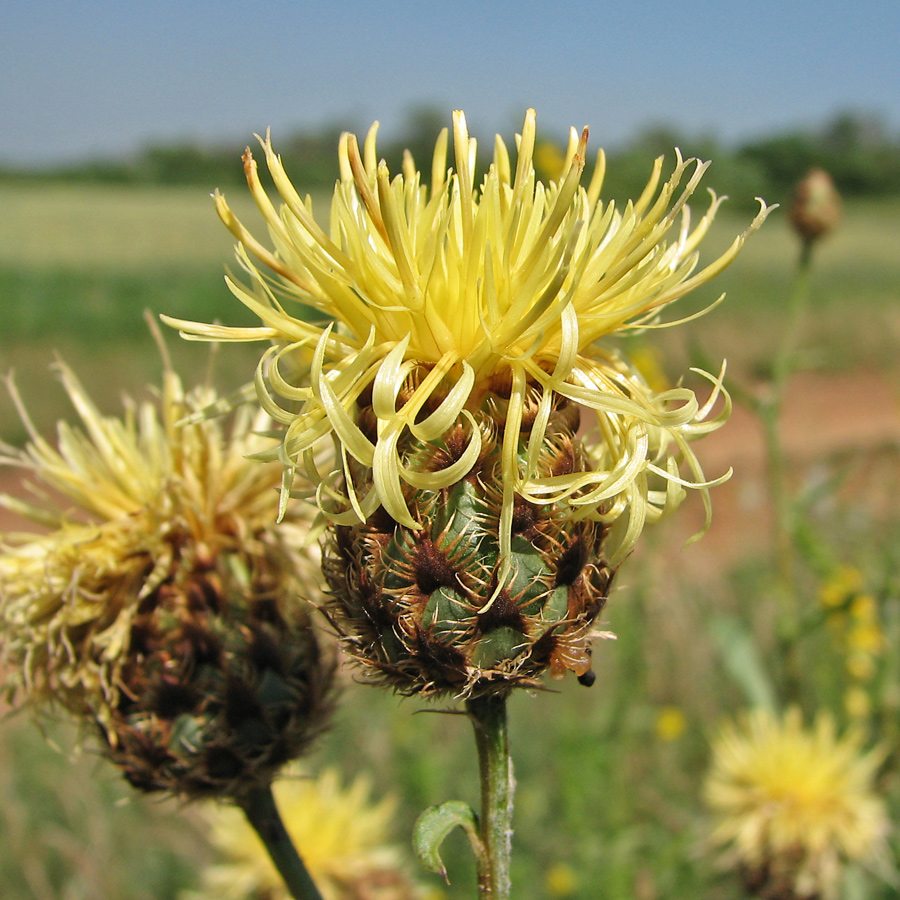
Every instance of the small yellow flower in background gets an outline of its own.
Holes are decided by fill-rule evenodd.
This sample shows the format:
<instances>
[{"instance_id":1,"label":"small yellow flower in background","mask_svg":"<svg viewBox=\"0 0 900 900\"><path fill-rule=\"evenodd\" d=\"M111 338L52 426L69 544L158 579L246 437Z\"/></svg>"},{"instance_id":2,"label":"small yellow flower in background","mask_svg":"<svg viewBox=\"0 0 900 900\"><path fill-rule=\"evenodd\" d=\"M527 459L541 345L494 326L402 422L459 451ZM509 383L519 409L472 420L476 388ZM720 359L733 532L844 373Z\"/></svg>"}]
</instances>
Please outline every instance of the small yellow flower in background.
<instances>
[{"instance_id":1,"label":"small yellow flower in background","mask_svg":"<svg viewBox=\"0 0 900 900\"><path fill-rule=\"evenodd\" d=\"M662 742L673 742L682 737L687 727L687 722L684 713L678 706L666 706L659 710L656 717L655 726L656 735Z\"/></svg>"},{"instance_id":2,"label":"small yellow flower in background","mask_svg":"<svg viewBox=\"0 0 900 900\"><path fill-rule=\"evenodd\" d=\"M575 895L579 886L579 882L576 871L567 863L559 862L552 865L545 874L544 885L546 894L555 900L564 900Z\"/></svg>"},{"instance_id":3,"label":"small yellow flower in background","mask_svg":"<svg viewBox=\"0 0 900 900\"><path fill-rule=\"evenodd\" d=\"M846 669L848 673L855 681L862 682L870 681L874 677L876 670L876 664L872 653L864 651L858 651L848 654L846 661Z\"/></svg>"},{"instance_id":4,"label":"small yellow flower in background","mask_svg":"<svg viewBox=\"0 0 900 900\"><path fill-rule=\"evenodd\" d=\"M127 401L123 418L102 415L69 368L60 363L57 369L82 425L59 424L56 447L35 431L13 385L8 383L31 438L24 450L0 444L0 463L17 467L37 479L35 503L0 496L0 504L36 523L33 530L0 536L0 624L9 698L39 708L60 707L99 728L105 751L135 787L192 796L237 796L245 789L267 781L284 762L300 753L323 726L331 705L330 689L334 664L310 624L310 607L298 598L315 590L317 560L302 549L311 525L300 507L276 527L281 470L246 458L267 445L255 432L271 427L267 417L245 406L223 420L183 421L220 400L209 387L187 392L167 363L157 403Z\"/></svg>"},{"instance_id":5,"label":"small yellow flower in background","mask_svg":"<svg viewBox=\"0 0 900 900\"><path fill-rule=\"evenodd\" d=\"M661 393L673 387L663 367L661 354L657 348L645 342L643 342L629 352L629 357L633 365L643 378L651 390Z\"/></svg>"},{"instance_id":6,"label":"small yellow flower in background","mask_svg":"<svg viewBox=\"0 0 900 900\"><path fill-rule=\"evenodd\" d=\"M389 797L373 803L370 784L361 776L345 787L335 769L328 769L313 778L295 766L272 786L287 831L300 852L307 868L325 900L421 900L422 895L405 870L398 851L384 843L396 805ZM289 900L290 896L261 841L239 809L219 804L202 808L210 827L210 839L222 861L204 870L200 890L183 893L182 900Z\"/></svg>"},{"instance_id":7,"label":"small yellow flower in background","mask_svg":"<svg viewBox=\"0 0 900 900\"><path fill-rule=\"evenodd\" d=\"M849 610L850 615L855 619L862 622L871 622L877 619L878 609L876 601L871 595L863 593L859 590L853 597Z\"/></svg>"},{"instance_id":8,"label":"small yellow flower in background","mask_svg":"<svg viewBox=\"0 0 900 900\"><path fill-rule=\"evenodd\" d=\"M260 143L283 206L277 210L264 189L249 148L243 157L249 188L269 227L274 252L251 234L217 194L217 212L239 242L236 258L252 284L227 276L230 291L262 320L258 328L238 328L165 319L193 339L272 342L257 368L256 386L262 407L284 428L282 446L268 455L285 465L284 501L295 473L314 487L317 505L330 524L324 570L334 598L330 607L349 651L373 677L405 693L469 697L532 684L543 671L591 680L590 642L616 568L634 546L645 526L676 510L690 488L700 492L709 519L709 488L730 475L708 481L689 443L723 424L731 408L720 377L703 373L708 389L703 400L685 386L656 392L610 337L662 326L661 311L727 267L768 214L766 205L720 257L699 268L699 247L720 205L714 194L705 215L692 220L688 203L708 165L677 156L667 181L657 158L642 196L620 208L600 200L606 159L600 150L587 187L580 184L586 164L587 133L572 130L559 178L543 184L535 174L535 113L528 111L514 158L498 135L490 168L476 185L476 146L461 112L453 114L453 168L447 166L449 131L440 134L429 172L422 176L409 154L396 176L378 158L374 125L361 147L355 135L343 134L339 147L340 174L325 229L291 183L268 137Z\"/></svg>"},{"instance_id":9,"label":"small yellow flower in background","mask_svg":"<svg viewBox=\"0 0 900 900\"><path fill-rule=\"evenodd\" d=\"M420 900L447 900L447 893L442 888L433 886L425 887L421 894Z\"/></svg>"},{"instance_id":10,"label":"small yellow flower in background","mask_svg":"<svg viewBox=\"0 0 900 900\"><path fill-rule=\"evenodd\" d=\"M859 568L849 565L841 565L836 567L827 580L819 588L819 601L824 610L838 610L847 607L852 600L862 589L864 585L864 576Z\"/></svg>"},{"instance_id":11,"label":"small yellow flower in background","mask_svg":"<svg viewBox=\"0 0 900 900\"><path fill-rule=\"evenodd\" d=\"M837 568L831 577L821 586L819 594L820 603L826 614L829 626L838 646L846 654L845 667L851 678L860 683L871 681L877 672L877 660L886 650L886 640L880 619L880 613L877 601L871 594L865 592L864 576L860 570L852 566L842 566ZM861 709L861 704L857 702L852 705L855 710Z\"/></svg>"},{"instance_id":12,"label":"small yellow flower in background","mask_svg":"<svg viewBox=\"0 0 900 900\"><path fill-rule=\"evenodd\" d=\"M704 786L705 800L717 819L710 839L725 851L722 864L739 870L749 890L759 896L795 900L826 900L837 896L844 864L886 865L890 824L884 801L875 792L874 775L884 755L878 750L863 752L860 732L837 737L833 720L826 714L819 714L812 729L804 727L799 709L792 709L780 718L765 710L752 711L739 724L727 723L713 744L712 765Z\"/></svg>"},{"instance_id":13,"label":"small yellow flower in background","mask_svg":"<svg viewBox=\"0 0 900 900\"><path fill-rule=\"evenodd\" d=\"M878 620L877 606L873 598L866 596L861 596L856 598L850 610L851 624L846 637L847 646L852 651L860 651L875 655L880 654L885 649L885 636Z\"/></svg>"},{"instance_id":14,"label":"small yellow flower in background","mask_svg":"<svg viewBox=\"0 0 900 900\"><path fill-rule=\"evenodd\" d=\"M872 710L872 703L871 698L867 690L859 685L855 685L845 690L843 698L844 708L849 718L858 721L863 721L869 718Z\"/></svg>"}]
</instances>

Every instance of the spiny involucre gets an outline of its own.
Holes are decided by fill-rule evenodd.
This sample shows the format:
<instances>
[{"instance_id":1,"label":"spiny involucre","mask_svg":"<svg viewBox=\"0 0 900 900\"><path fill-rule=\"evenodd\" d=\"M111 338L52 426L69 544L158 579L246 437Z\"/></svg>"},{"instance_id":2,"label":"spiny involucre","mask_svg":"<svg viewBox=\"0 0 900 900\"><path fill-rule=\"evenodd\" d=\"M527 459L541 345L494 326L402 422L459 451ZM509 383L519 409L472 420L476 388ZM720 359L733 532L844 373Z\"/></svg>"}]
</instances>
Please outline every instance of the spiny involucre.
<instances>
[{"instance_id":1,"label":"spiny involucre","mask_svg":"<svg viewBox=\"0 0 900 900\"><path fill-rule=\"evenodd\" d=\"M249 233L218 194L218 213L239 241L237 255L253 286L228 278L229 288L262 319L262 326L242 329L168 319L186 335L204 339L271 340L255 378L262 406L284 427L282 445L270 455L305 477L331 526L325 568L334 596L332 607L350 650L400 690L474 695L532 681L544 668L587 675L591 626L603 605L614 570L635 544L645 524L673 511L691 486L701 492L708 511L707 482L688 441L719 427L730 410L717 376L704 403L686 386L654 393L628 358L604 340L618 332L656 325L660 310L724 270L768 213L766 206L723 255L697 272L698 247L720 204L717 198L692 229L687 202L707 165L677 156L674 171L662 184L660 158L641 197L621 210L600 200L605 163L601 150L587 188L581 186L588 134L572 132L561 178L546 185L537 180L533 164L535 116L528 111L513 164L501 138L495 141L493 161L479 188L475 186L476 146L459 111L452 120L455 169L447 167L448 131L439 135L427 188L408 153L396 177L377 158L374 126L360 151L356 137L344 134L339 147L341 176L334 193L327 233L291 184L268 138L260 142L283 206L276 211L263 188L249 149L243 158L250 189L268 224L274 253Z\"/></svg>"}]
</instances>

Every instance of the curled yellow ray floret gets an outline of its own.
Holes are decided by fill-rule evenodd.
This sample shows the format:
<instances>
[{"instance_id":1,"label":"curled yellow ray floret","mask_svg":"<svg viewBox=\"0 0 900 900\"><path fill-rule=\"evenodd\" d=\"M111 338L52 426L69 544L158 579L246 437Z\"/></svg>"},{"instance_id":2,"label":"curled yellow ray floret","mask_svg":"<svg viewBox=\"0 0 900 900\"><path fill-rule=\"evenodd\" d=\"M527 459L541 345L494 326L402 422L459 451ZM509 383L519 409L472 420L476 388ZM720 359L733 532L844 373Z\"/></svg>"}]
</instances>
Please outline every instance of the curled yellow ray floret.
<instances>
[{"instance_id":1,"label":"curled yellow ray floret","mask_svg":"<svg viewBox=\"0 0 900 900\"><path fill-rule=\"evenodd\" d=\"M709 164L676 155L675 168L664 182L660 157L641 196L620 209L600 198L606 158L600 150L587 189L580 184L586 164L588 131L572 132L561 176L546 185L537 179L534 166L535 113L529 109L518 143L514 170L504 141L495 139L493 163L477 188L475 180L476 146L461 112L453 114L453 167L447 168L448 130L438 138L427 186L407 153L401 172L393 177L376 153L377 122L360 148L356 136L344 135L339 143L340 178L334 190L328 231L314 220L310 204L292 186L268 135L260 141L270 174L284 203L278 210L268 198L249 150L243 156L249 187L268 226L274 252L252 237L219 194L214 202L223 221L238 240L238 261L251 278L252 288L229 278L231 292L262 319L262 329L232 329L167 318L189 338L273 341L255 380L265 411L286 427L278 456L290 472L299 471L316 483L319 506L335 521L357 521L381 506L400 524L416 527L404 491L448 487L479 454L478 410L494 384L508 384L502 458L503 501L499 539L502 556L510 556L510 526L515 494L536 501L569 504L572 516L622 521L611 559L617 562L633 545L644 523L672 510L690 486L705 496L709 485L687 441L718 426L728 416L728 399L716 415L686 387L655 394L627 359L596 342L622 330L657 326L660 310L722 272L771 211L761 200L759 213L719 258L699 269L698 247L722 202L713 194L708 210L693 227L687 204ZM555 395L578 402L593 414L593 472L537 479L534 464ZM421 472L402 452L405 434L433 443L458 425L471 436L464 462L437 472ZM536 391L541 400L524 461L515 447L527 392ZM350 471L359 466L371 469L372 490L357 497ZM360 403L370 399L376 420L373 433L365 433L355 418ZM337 448L324 468L314 449L330 436ZM714 397L722 394L722 375L710 377Z\"/></svg>"}]
</instances>

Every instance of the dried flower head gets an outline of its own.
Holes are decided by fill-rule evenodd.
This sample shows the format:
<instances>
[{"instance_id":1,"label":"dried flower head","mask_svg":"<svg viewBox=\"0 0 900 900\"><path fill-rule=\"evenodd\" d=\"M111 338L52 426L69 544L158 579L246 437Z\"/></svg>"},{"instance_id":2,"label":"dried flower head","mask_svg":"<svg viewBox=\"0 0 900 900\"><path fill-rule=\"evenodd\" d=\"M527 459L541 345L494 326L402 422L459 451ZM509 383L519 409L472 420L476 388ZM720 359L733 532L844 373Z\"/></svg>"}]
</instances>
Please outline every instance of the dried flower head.
<instances>
[{"instance_id":1,"label":"dried flower head","mask_svg":"<svg viewBox=\"0 0 900 900\"><path fill-rule=\"evenodd\" d=\"M389 797L373 803L370 785L362 775L344 787L336 770L329 768L314 778L294 767L273 785L273 791L286 827L295 845L301 849L304 862L325 900L414 900L420 895L406 871L397 849L384 843L396 806ZM258 837L238 808L217 805L203 808L211 827L210 838L222 860L203 871L201 890L184 893L181 900L290 900L286 887Z\"/></svg>"},{"instance_id":2,"label":"dried flower head","mask_svg":"<svg viewBox=\"0 0 900 900\"><path fill-rule=\"evenodd\" d=\"M333 663L319 643L300 595L311 590L316 563L302 549L309 526L299 509L275 526L280 470L246 458L265 444L254 432L267 426L265 417L240 408L225 425L219 420L183 421L218 400L208 387L187 394L167 365L158 404L127 401L124 418L104 417L67 366L58 364L60 377L81 420L81 427L59 423L56 447L35 431L11 381L10 386L32 440L23 450L0 445L0 461L28 472L49 491L32 503L2 496L2 504L38 524L39 530L4 535L0 560L0 617L4 660L11 670L6 692L15 700L61 707L99 726L106 751L136 787L190 795L237 794L251 783L268 780L281 764L299 753L322 726L327 711Z\"/></svg>"},{"instance_id":3,"label":"dried flower head","mask_svg":"<svg viewBox=\"0 0 900 900\"><path fill-rule=\"evenodd\" d=\"M747 886L756 896L778 900L815 900L836 897L845 864L885 862L889 821L884 802L874 791L873 776L883 756L876 750L862 753L862 736L856 732L838 738L832 718L824 713L818 716L812 729L804 728L800 712L795 707L781 719L762 709L751 713L740 725L726 724L714 744L712 766L705 785L706 800L718 820L711 840L726 851L723 862L740 870Z\"/></svg>"}]
</instances>

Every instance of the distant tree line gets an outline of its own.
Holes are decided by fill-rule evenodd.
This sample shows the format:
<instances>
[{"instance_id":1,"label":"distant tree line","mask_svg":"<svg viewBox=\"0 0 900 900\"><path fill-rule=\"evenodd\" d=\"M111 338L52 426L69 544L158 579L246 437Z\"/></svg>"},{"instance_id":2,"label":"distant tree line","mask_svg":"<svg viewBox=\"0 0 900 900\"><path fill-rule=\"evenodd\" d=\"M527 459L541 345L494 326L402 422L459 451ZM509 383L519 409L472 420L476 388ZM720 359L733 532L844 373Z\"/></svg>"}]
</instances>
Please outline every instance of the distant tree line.
<instances>
[{"instance_id":1,"label":"distant tree line","mask_svg":"<svg viewBox=\"0 0 900 900\"><path fill-rule=\"evenodd\" d=\"M648 128L609 156L603 196L620 200L638 195L649 175L649 157L665 155L670 165L676 145L686 155L715 161L706 181L720 194L726 193L737 203L759 195L771 202L785 202L797 181L812 167L822 167L831 174L840 192L847 197L876 197L900 194L900 137L890 134L881 117L863 112L850 111L838 114L817 128L792 130L728 148L712 136L690 136L670 126ZM244 183L240 153L230 146L183 143L150 145L128 159L95 160L53 169L31 170L0 169L0 181L72 181L115 184L182 185L227 188ZM336 150L341 128L328 126L278 138L277 148L294 183L304 191L330 187L338 176ZM404 149L409 149L421 170L429 172L435 136L446 123L444 115L429 107L410 112L402 140L379 141L379 151L393 172L399 171ZM552 160L560 158L562 149L556 140L543 135L537 143L545 151L536 155L540 171L542 159L551 161L541 175L553 178ZM480 165L487 166L492 142L482 140Z\"/></svg>"}]
</instances>

